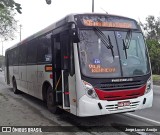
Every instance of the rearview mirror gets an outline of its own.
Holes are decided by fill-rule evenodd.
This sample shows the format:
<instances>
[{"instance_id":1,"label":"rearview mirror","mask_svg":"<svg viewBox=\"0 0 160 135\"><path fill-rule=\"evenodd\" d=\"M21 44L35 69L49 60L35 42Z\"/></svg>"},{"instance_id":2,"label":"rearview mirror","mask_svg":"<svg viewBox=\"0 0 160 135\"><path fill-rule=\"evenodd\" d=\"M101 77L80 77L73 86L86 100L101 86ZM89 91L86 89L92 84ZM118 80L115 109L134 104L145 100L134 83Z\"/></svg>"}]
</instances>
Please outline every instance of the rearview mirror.
<instances>
[{"instance_id":1,"label":"rearview mirror","mask_svg":"<svg viewBox=\"0 0 160 135\"><path fill-rule=\"evenodd\" d=\"M75 24L73 23L72 22L70 33L71 38L72 36L73 43L76 43L80 42L79 34L78 33L78 29L77 29Z\"/></svg>"}]
</instances>

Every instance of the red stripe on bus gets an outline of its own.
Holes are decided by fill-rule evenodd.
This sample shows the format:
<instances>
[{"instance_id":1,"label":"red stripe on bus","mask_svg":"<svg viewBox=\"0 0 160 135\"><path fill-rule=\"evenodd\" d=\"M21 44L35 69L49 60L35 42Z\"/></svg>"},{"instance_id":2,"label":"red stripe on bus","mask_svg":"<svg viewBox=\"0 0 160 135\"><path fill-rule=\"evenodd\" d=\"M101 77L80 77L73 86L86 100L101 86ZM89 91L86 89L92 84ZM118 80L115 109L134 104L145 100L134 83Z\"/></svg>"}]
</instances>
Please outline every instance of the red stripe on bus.
<instances>
[{"instance_id":1,"label":"red stripe on bus","mask_svg":"<svg viewBox=\"0 0 160 135\"><path fill-rule=\"evenodd\" d=\"M50 79L53 79L53 74L50 74Z\"/></svg>"},{"instance_id":2,"label":"red stripe on bus","mask_svg":"<svg viewBox=\"0 0 160 135\"><path fill-rule=\"evenodd\" d=\"M64 56L64 59L68 59L70 57L68 56Z\"/></svg>"},{"instance_id":3,"label":"red stripe on bus","mask_svg":"<svg viewBox=\"0 0 160 135\"><path fill-rule=\"evenodd\" d=\"M127 90L121 90L107 91L103 91L99 89L95 88L95 90L100 100L106 100L108 101L121 100L135 98L139 97L143 95L144 95L146 87L146 85L143 86L139 88Z\"/></svg>"},{"instance_id":4,"label":"red stripe on bus","mask_svg":"<svg viewBox=\"0 0 160 135\"><path fill-rule=\"evenodd\" d=\"M69 95L70 93L69 92L65 92L65 95Z\"/></svg>"}]
</instances>

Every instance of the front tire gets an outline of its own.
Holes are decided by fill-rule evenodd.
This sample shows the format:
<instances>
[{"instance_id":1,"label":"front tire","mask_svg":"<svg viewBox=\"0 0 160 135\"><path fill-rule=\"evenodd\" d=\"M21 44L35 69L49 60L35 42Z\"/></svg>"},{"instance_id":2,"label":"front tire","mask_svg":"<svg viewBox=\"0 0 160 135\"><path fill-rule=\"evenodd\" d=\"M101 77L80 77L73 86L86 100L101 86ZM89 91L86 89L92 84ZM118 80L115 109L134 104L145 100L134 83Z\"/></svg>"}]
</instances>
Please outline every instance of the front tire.
<instances>
[{"instance_id":1,"label":"front tire","mask_svg":"<svg viewBox=\"0 0 160 135\"><path fill-rule=\"evenodd\" d=\"M55 114L56 114L60 112L60 108L58 108L55 102L53 90L51 86L49 86L47 90L47 106L49 111Z\"/></svg>"}]
</instances>

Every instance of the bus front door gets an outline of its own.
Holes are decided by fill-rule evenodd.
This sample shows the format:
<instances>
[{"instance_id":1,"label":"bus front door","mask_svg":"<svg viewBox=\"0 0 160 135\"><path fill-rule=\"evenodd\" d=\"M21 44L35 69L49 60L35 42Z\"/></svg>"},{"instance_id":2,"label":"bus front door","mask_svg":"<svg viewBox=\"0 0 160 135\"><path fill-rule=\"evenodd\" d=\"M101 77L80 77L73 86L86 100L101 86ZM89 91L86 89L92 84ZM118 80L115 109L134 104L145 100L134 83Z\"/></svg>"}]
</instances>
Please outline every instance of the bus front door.
<instances>
[{"instance_id":1,"label":"bus front door","mask_svg":"<svg viewBox=\"0 0 160 135\"><path fill-rule=\"evenodd\" d=\"M61 54L61 67L62 83L62 93L63 105L63 109L68 109L70 108L69 91L69 84L68 80L69 74L69 37L66 32L62 33L60 36L60 40Z\"/></svg>"},{"instance_id":2,"label":"bus front door","mask_svg":"<svg viewBox=\"0 0 160 135\"><path fill-rule=\"evenodd\" d=\"M62 106L63 109L69 109L69 99L68 82L68 73L67 69L64 68L64 60L67 56L65 58L65 54L66 52L64 46L66 45L66 41L63 35L55 35L57 36L53 36L52 39L53 45L52 50L53 64L52 62L53 70L53 76L54 74L53 81L53 87L54 99L55 105L59 105Z\"/></svg>"}]
</instances>

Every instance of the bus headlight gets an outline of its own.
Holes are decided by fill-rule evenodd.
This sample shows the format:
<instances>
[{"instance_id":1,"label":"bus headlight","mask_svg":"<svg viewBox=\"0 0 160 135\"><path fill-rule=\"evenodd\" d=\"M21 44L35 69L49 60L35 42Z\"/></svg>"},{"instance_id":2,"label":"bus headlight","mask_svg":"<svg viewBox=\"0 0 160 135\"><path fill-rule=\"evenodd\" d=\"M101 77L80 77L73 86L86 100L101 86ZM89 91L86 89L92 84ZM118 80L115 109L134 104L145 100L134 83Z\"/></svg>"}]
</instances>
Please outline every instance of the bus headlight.
<instances>
[{"instance_id":1,"label":"bus headlight","mask_svg":"<svg viewBox=\"0 0 160 135\"><path fill-rule=\"evenodd\" d=\"M146 87L145 94L149 93L151 91L152 87L152 82L151 78L149 79L148 79Z\"/></svg>"},{"instance_id":2,"label":"bus headlight","mask_svg":"<svg viewBox=\"0 0 160 135\"><path fill-rule=\"evenodd\" d=\"M83 81L84 87L86 91L86 95L91 98L98 98L98 97L92 85L89 83L85 81Z\"/></svg>"}]
</instances>

